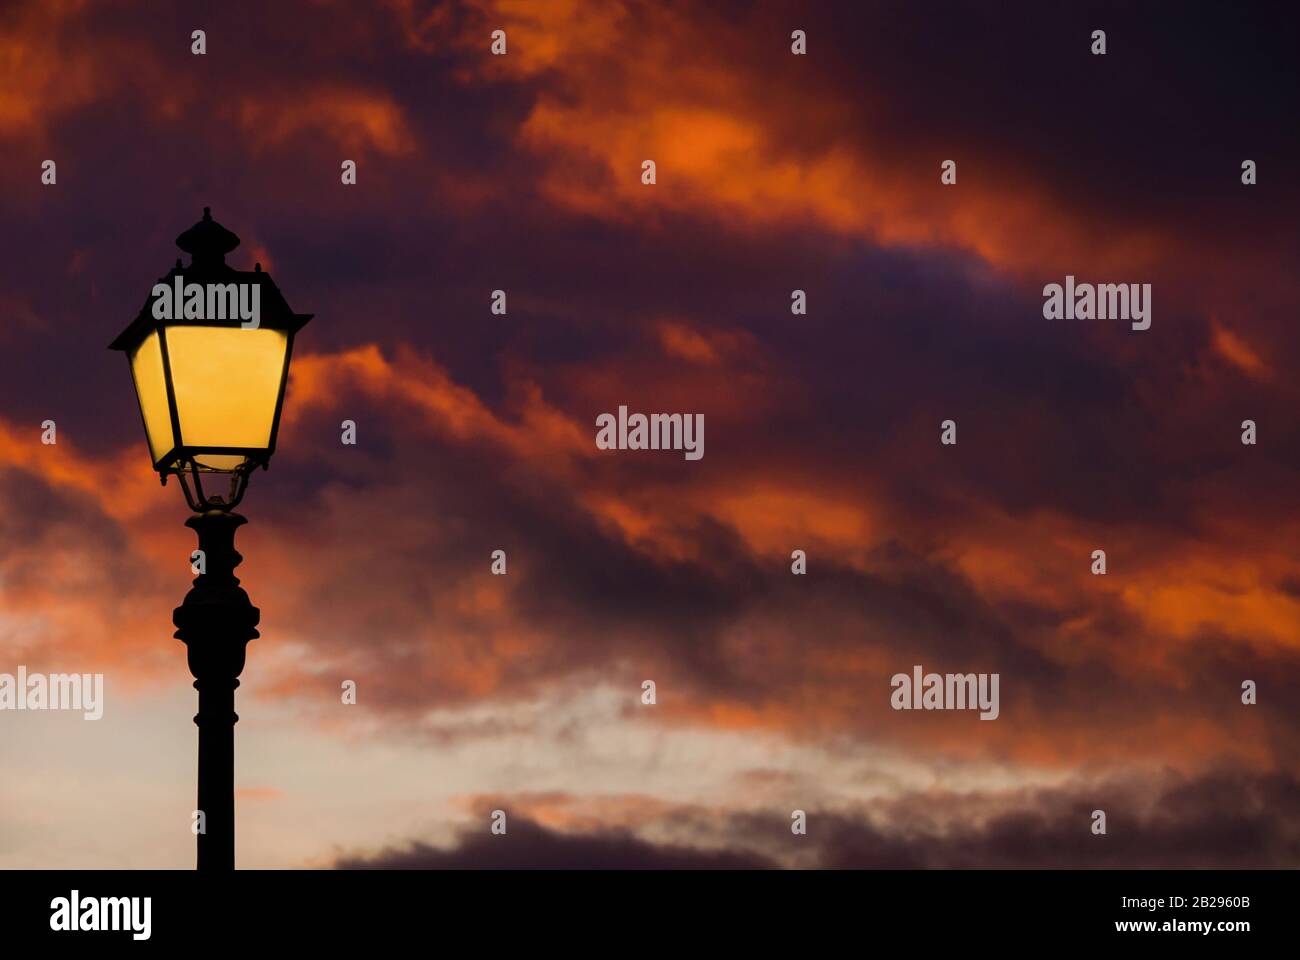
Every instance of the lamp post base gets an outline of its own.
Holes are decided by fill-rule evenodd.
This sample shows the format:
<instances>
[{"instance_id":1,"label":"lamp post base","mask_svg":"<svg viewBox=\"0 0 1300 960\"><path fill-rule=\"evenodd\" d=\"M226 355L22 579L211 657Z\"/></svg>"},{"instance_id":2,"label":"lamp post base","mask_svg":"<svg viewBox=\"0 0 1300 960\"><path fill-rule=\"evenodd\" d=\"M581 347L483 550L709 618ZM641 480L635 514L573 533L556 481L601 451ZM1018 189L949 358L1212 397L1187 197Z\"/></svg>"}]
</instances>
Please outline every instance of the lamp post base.
<instances>
[{"instance_id":1,"label":"lamp post base","mask_svg":"<svg viewBox=\"0 0 1300 960\"><path fill-rule=\"evenodd\" d=\"M197 867L201 872L234 870L234 724L239 720L234 711L234 693L245 662L247 642L258 637L259 610L252 605L233 570L243 559L234 547L235 530L247 521L242 515L211 510L190 518L185 525L197 531L200 572L180 607L174 610L175 637L186 643L188 664L199 696L199 709L193 721L199 726L198 797Z\"/></svg>"}]
</instances>

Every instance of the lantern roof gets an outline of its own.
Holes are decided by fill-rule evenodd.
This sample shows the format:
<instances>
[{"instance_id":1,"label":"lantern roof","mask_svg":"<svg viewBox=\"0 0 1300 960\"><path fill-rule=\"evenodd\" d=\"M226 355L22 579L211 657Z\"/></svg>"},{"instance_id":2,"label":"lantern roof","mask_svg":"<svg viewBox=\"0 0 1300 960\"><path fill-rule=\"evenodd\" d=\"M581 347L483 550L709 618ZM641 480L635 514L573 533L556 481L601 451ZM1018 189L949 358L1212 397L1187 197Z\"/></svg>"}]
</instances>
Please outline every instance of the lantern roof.
<instances>
[{"instance_id":1,"label":"lantern roof","mask_svg":"<svg viewBox=\"0 0 1300 960\"><path fill-rule=\"evenodd\" d=\"M179 276L184 284L211 284L254 283L260 287L261 316L259 326L295 332L312 318L312 314L295 314L270 276L262 270L259 262L253 271L240 271L225 263L225 256L240 244L238 236L213 219L209 207L205 207L202 219L177 237L176 245L191 256L191 263L186 267L178 257L173 268L157 281L171 286ZM113 350L131 351L152 331L161 326L186 324L239 325L239 320L186 319L160 320L154 317L153 305L155 299L152 289L136 317L108 347Z\"/></svg>"},{"instance_id":2,"label":"lantern roof","mask_svg":"<svg viewBox=\"0 0 1300 960\"><path fill-rule=\"evenodd\" d=\"M204 207L203 219L177 237L176 244L179 248L192 256L195 265L211 263L224 263L224 255L234 250L240 243L239 237L211 218L210 207Z\"/></svg>"}]
</instances>

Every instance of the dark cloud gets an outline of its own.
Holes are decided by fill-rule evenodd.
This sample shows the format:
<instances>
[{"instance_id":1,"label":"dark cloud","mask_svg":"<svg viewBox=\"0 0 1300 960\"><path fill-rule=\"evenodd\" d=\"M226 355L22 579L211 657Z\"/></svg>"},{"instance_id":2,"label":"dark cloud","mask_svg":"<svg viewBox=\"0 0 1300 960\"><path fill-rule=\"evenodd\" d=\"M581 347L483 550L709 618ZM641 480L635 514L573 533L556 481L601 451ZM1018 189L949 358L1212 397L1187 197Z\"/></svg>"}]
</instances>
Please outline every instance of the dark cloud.
<instances>
[{"instance_id":1,"label":"dark cloud","mask_svg":"<svg viewBox=\"0 0 1300 960\"><path fill-rule=\"evenodd\" d=\"M957 814L957 824L942 830L915 823L878 828L860 821L832 817L822 842L823 867L1010 868L1163 868L1206 869L1289 867L1300 861L1300 784L1288 775L1259 776L1240 773L1215 773L1193 780L1170 779L1152 791L1120 782L1103 782L1086 791L1076 788L1037 794L1021 807L1013 803L981 824ZM1106 812L1106 836L1092 834L1093 810ZM947 802L955 808L961 801L954 797Z\"/></svg>"},{"instance_id":2,"label":"dark cloud","mask_svg":"<svg viewBox=\"0 0 1300 960\"><path fill-rule=\"evenodd\" d=\"M452 847L443 849L416 842L402 850L389 850L371 857L342 858L335 866L342 869L762 869L776 865L753 853L726 850L714 851L649 843L627 832L608 831L574 835L551 830L527 819L515 818L509 822L507 835L491 835L486 829L463 832Z\"/></svg>"},{"instance_id":3,"label":"dark cloud","mask_svg":"<svg viewBox=\"0 0 1300 960\"><path fill-rule=\"evenodd\" d=\"M747 868L789 865L830 869L1225 869L1294 867L1300 858L1300 783L1290 776L1218 771L1193 780L1172 776L1149 782L1099 781L1091 786L1004 795L910 795L862 812L808 810L807 835L793 835L788 817L736 813L704 822L699 812L674 814L674 820L696 819L696 833L723 842L722 848L690 849L648 841L627 831L557 831L516 815L505 836L491 836L485 828L463 831L449 848L416 842L405 848L340 858L335 866L346 869L693 868ZM1106 835L1092 833L1095 809L1106 812Z\"/></svg>"}]
</instances>

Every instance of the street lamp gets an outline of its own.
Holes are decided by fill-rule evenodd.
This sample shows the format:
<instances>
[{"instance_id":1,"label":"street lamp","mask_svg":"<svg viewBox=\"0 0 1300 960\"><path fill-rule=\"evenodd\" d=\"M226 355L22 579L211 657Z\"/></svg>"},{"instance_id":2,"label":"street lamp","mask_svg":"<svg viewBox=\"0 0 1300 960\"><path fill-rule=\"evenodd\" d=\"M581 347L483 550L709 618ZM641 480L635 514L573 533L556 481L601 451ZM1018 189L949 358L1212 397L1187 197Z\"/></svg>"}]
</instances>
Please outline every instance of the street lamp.
<instances>
[{"instance_id":1,"label":"street lamp","mask_svg":"<svg viewBox=\"0 0 1300 960\"><path fill-rule=\"evenodd\" d=\"M178 247L192 256L188 268L180 262L156 284L136 318L110 346L128 357L154 469L164 485L172 473L178 477L187 503L196 514L185 522L199 537L198 574L182 605L174 611L175 636L186 644L188 663L200 698L194 722L199 726L198 808L205 819L197 840L197 867L201 870L229 870L234 868L233 725L237 720L233 697L245 660L246 643L257 637L258 614L233 572L242 559L234 547L234 531L247 520L232 511L244 495L252 469L266 468L274 451L294 335L312 316L294 313L259 263L252 272L236 270L225 263L225 255L239 246L239 238L212 219L207 207L202 220L176 238ZM212 491L213 482L228 484L220 494Z\"/></svg>"}]
</instances>

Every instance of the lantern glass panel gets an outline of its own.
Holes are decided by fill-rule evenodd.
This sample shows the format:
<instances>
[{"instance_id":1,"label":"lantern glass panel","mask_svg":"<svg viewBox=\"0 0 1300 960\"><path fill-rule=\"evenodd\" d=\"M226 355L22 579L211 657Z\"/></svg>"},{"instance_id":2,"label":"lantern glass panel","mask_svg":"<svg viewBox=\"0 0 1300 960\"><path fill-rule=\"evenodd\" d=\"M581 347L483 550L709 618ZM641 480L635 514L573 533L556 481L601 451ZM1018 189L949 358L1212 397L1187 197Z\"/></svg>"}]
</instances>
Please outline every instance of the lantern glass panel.
<instances>
[{"instance_id":1,"label":"lantern glass panel","mask_svg":"<svg viewBox=\"0 0 1300 960\"><path fill-rule=\"evenodd\" d=\"M132 374L145 426L152 459L155 464L175 446L173 435L159 335L156 331L149 334L137 347L131 357Z\"/></svg>"},{"instance_id":2,"label":"lantern glass panel","mask_svg":"<svg viewBox=\"0 0 1300 960\"><path fill-rule=\"evenodd\" d=\"M183 325L169 327L166 332L167 350L182 440L185 447L232 447L265 450L270 447L285 366L288 338L284 331L265 328L216 327ZM225 454L197 455L198 463L217 469L234 469L244 457Z\"/></svg>"}]
</instances>

